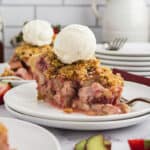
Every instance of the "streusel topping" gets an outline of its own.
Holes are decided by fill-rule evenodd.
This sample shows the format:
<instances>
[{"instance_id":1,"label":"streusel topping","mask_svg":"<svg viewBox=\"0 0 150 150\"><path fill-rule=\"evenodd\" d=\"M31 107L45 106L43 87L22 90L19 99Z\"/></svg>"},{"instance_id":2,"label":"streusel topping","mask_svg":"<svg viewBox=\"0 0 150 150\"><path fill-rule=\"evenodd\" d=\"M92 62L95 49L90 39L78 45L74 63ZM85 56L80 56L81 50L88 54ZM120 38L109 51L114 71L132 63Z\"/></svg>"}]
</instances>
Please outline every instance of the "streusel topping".
<instances>
[{"instance_id":1,"label":"streusel topping","mask_svg":"<svg viewBox=\"0 0 150 150\"><path fill-rule=\"evenodd\" d=\"M50 45L46 45L39 47L40 46L35 46L25 43L23 43L23 44L16 48L15 53L19 58L20 60L25 61L27 60L34 55L37 54L41 53L43 51L47 50L51 50L51 46Z\"/></svg>"},{"instance_id":2,"label":"streusel topping","mask_svg":"<svg viewBox=\"0 0 150 150\"><path fill-rule=\"evenodd\" d=\"M110 87L118 85L118 86L123 85L123 79L119 74L115 75L111 72L113 71L107 67L103 66L100 65L100 61L98 59L94 58L89 60L79 61L76 62L71 64L67 64L67 65L62 63L53 52L53 50L49 50L47 51L43 51L43 53L41 53L37 63L42 66L45 66L42 71L48 79L59 77L70 80L81 81L85 82L88 81L95 81L99 82L104 86L109 88Z\"/></svg>"}]
</instances>

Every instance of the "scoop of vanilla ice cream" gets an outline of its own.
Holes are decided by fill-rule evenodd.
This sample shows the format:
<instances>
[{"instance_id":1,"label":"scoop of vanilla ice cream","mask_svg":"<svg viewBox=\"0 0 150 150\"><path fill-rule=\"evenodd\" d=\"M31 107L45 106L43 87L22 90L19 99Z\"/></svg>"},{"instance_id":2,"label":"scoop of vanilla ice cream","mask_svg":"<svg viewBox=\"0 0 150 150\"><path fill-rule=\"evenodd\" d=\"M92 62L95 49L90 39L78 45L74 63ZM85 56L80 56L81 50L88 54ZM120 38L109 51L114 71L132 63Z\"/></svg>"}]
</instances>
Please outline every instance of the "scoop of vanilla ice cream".
<instances>
[{"instance_id":1,"label":"scoop of vanilla ice cream","mask_svg":"<svg viewBox=\"0 0 150 150\"><path fill-rule=\"evenodd\" d=\"M33 20L31 21L24 26L22 31L23 33L23 37L24 41L32 45L41 46L49 44L52 42L53 35L53 33L54 35L53 30L49 22L41 20Z\"/></svg>"},{"instance_id":2,"label":"scoop of vanilla ice cream","mask_svg":"<svg viewBox=\"0 0 150 150\"><path fill-rule=\"evenodd\" d=\"M72 25L70 25L64 28L57 36L54 43L54 52L57 56L63 63L70 64L79 60L87 60L93 57L95 53L96 47L96 40L95 36L91 30L86 26L74 24Z\"/></svg>"}]
</instances>

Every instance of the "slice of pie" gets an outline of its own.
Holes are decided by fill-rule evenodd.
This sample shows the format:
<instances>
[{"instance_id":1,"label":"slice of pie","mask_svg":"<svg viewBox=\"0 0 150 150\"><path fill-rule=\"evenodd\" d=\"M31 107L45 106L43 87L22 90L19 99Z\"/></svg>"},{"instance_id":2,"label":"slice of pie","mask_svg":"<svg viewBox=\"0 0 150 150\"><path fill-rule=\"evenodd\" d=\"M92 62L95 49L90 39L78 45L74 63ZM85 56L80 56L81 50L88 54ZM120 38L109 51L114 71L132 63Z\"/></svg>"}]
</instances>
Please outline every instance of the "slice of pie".
<instances>
[{"instance_id":1,"label":"slice of pie","mask_svg":"<svg viewBox=\"0 0 150 150\"><path fill-rule=\"evenodd\" d=\"M9 66L11 67L5 69L5 70L2 75L3 76L18 76L24 79L29 80L33 79L33 76L31 72L30 67L28 63L29 59L33 56L40 53L45 50L49 49L50 51L51 47L50 45L46 45L39 47L40 46L35 46L25 43L22 44L16 48L15 52L14 53L9 62Z\"/></svg>"},{"instance_id":2,"label":"slice of pie","mask_svg":"<svg viewBox=\"0 0 150 150\"><path fill-rule=\"evenodd\" d=\"M60 61L54 53L53 50L47 50L31 58L30 61L31 69L36 80L37 81L38 99L46 102L52 105L62 109L66 112L81 112L92 115L102 115L117 114L126 113L130 111L129 107L125 104L120 102L120 98L122 93L123 87L123 78L119 74L115 75L112 73L111 69L100 65L100 61L98 59L94 58L87 60L83 60L75 62L71 64L65 64Z\"/></svg>"},{"instance_id":3,"label":"slice of pie","mask_svg":"<svg viewBox=\"0 0 150 150\"><path fill-rule=\"evenodd\" d=\"M3 76L18 76L24 79L29 80L33 79L33 78L28 61L30 58L36 54L38 54L45 50L49 49L53 46L54 38L55 38L57 33L59 32L58 27L55 27L55 30L52 27L49 22L41 20L32 20L24 25L24 26L21 33L21 39L23 40L16 49L12 57L9 62L9 65L10 67L6 69L2 75ZM55 35L54 32L54 30L55 31Z\"/></svg>"}]
</instances>

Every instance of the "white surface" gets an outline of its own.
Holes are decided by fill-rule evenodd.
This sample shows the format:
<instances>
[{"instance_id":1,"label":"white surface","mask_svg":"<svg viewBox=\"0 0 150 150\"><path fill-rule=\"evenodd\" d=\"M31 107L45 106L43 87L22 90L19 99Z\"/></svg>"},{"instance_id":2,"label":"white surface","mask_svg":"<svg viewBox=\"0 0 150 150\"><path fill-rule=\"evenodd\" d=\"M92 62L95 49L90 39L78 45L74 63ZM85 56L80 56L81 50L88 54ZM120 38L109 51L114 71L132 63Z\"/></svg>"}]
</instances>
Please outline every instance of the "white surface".
<instances>
[{"instance_id":1,"label":"white surface","mask_svg":"<svg viewBox=\"0 0 150 150\"><path fill-rule=\"evenodd\" d=\"M145 0L109 0L103 16L102 19L103 32L104 40L112 40L117 37L127 37L128 39L128 41L148 41L149 32L148 21L148 9L146 5Z\"/></svg>"},{"instance_id":2,"label":"white surface","mask_svg":"<svg viewBox=\"0 0 150 150\"><path fill-rule=\"evenodd\" d=\"M66 25L74 23L77 23L86 25L91 26L95 26L96 21L94 17L90 7L82 7L66 6L52 7L44 6L46 7L38 6L37 9L36 13L38 18L41 18L49 21L53 23L54 24L59 24L63 26ZM58 15L58 11L59 13L61 15Z\"/></svg>"},{"instance_id":3,"label":"white surface","mask_svg":"<svg viewBox=\"0 0 150 150\"><path fill-rule=\"evenodd\" d=\"M86 4L90 5L91 4L91 0L65 0L65 2L64 0L65 4L78 5L88 5ZM98 0L98 4L101 5L107 4L106 3L106 1L104 0Z\"/></svg>"},{"instance_id":4,"label":"white surface","mask_svg":"<svg viewBox=\"0 0 150 150\"><path fill-rule=\"evenodd\" d=\"M139 116L134 118L122 120L111 121L107 121L91 122L72 121L62 121L56 120L44 119L23 114L12 109L9 106L5 105L7 110L14 116L20 119L32 122L38 124L50 127L54 127L63 129L80 130L91 130L89 131L96 130L105 130L116 129L126 127L132 126L142 122L148 118L150 117L150 114L142 115L144 116Z\"/></svg>"},{"instance_id":5,"label":"white surface","mask_svg":"<svg viewBox=\"0 0 150 150\"><path fill-rule=\"evenodd\" d=\"M51 5L56 4L62 4L62 0L51 0L53 1L47 0L13 0L13 2L9 0L3 0L3 4L19 5L29 4L33 5L34 3L34 5L47 4L53 4Z\"/></svg>"},{"instance_id":6,"label":"white surface","mask_svg":"<svg viewBox=\"0 0 150 150\"><path fill-rule=\"evenodd\" d=\"M9 61L11 57L12 56L15 49L16 48L12 48L12 45L10 43L11 38L18 34L19 32L20 30L21 32L22 27L11 28L9 27L5 27L4 37L5 39L5 47L6 45L5 52L5 61Z\"/></svg>"},{"instance_id":7,"label":"white surface","mask_svg":"<svg viewBox=\"0 0 150 150\"><path fill-rule=\"evenodd\" d=\"M87 24L85 25L92 24L91 27L97 30L100 31L102 28L96 25L95 18L90 8L91 0L64 0L64 4L63 5L63 0L2 0L1 7L5 7L8 9L3 10L5 15L9 16L8 17L9 22L3 22L6 24L5 30L5 34L7 31L7 35L5 35L5 40L7 40L7 46L9 45L10 37L14 36L16 34L15 33L19 32L23 22L27 20L31 20L30 17L33 16L33 13L35 9L35 16L38 18L42 19L47 18L46 20L48 20L54 23L55 24L56 22L61 25L61 21L68 24L73 23L81 22L81 24ZM98 0L100 5L99 6L100 12L102 15L105 8L108 5L105 5L106 0ZM102 41L101 35L103 35L99 32L96 37L98 42ZM59 13L61 15L58 15L58 10L61 6L62 12ZM37 16L37 12L36 9L40 7L41 9ZM145 0L148 2L148 6L150 4L150 0ZM10 13L13 11L14 13L14 9L16 13L14 14ZM22 17L20 17L20 12L22 12ZM6 54L8 59L8 54L6 49ZM9 25L13 23L13 27ZM29 10L31 8L33 11ZM56 15L53 15L53 11L54 13ZM137 13L137 11L134 12ZM68 16L67 17L67 18L64 17ZM10 24L8 24L5 23L9 23ZM35 6L37 5L38 7ZM46 6L46 11L45 9ZM12 32L14 33L9 33ZM8 35L11 34L10 36Z\"/></svg>"},{"instance_id":8,"label":"white surface","mask_svg":"<svg viewBox=\"0 0 150 150\"><path fill-rule=\"evenodd\" d=\"M150 57L150 44L148 43L126 43L120 50L116 51L105 50L104 45L100 44L97 45L97 49L96 52L97 52L104 55L104 54L107 55L112 56L110 55L115 56L120 56L125 57L123 56L127 57L125 56L138 57Z\"/></svg>"},{"instance_id":9,"label":"white surface","mask_svg":"<svg viewBox=\"0 0 150 150\"><path fill-rule=\"evenodd\" d=\"M10 145L10 147L19 150L33 150L33 149L37 150L41 150L41 148L44 150L49 150L50 148L53 150L61 150L60 146L57 140L54 136L53 134L42 128L36 125L22 121L16 120L17 119L6 118L0 117L0 122L4 124L8 130L8 134Z\"/></svg>"},{"instance_id":10,"label":"white surface","mask_svg":"<svg viewBox=\"0 0 150 150\"><path fill-rule=\"evenodd\" d=\"M4 97L5 103L10 107L22 113L30 115L37 117L60 120L79 121L96 121L113 120L120 119L129 118L144 114L150 112L150 105L143 103L139 103L135 104L132 108L132 112L125 114L116 115L102 116L88 116L83 114L77 113L67 114L60 110L53 107L46 103L40 102L37 99L36 83L31 83L27 84L24 84L20 86L14 88L8 91ZM138 97L145 97L150 98L150 87L135 83L131 82L125 82L125 86L122 94L124 98L130 99ZM136 90L135 94L133 91L135 91Z\"/></svg>"},{"instance_id":11,"label":"white surface","mask_svg":"<svg viewBox=\"0 0 150 150\"><path fill-rule=\"evenodd\" d=\"M60 143L61 143L62 150L72 150L75 144L76 143L80 141L82 139L87 138L90 136L103 133L102 134L106 137L104 138L109 139L111 140L113 144L112 143L113 150L118 150L119 147L122 150L128 150L128 146L127 141L128 139L139 138L144 138L149 139L150 137L148 130L149 132L150 130L150 125L149 127L150 122L150 118L148 118L142 123L135 126L121 129L114 130L100 131L86 131L82 132L82 131L63 130L51 128L46 128L50 131L58 138ZM0 106L0 115L2 116L13 117L9 112L5 110L4 106Z\"/></svg>"},{"instance_id":12,"label":"white surface","mask_svg":"<svg viewBox=\"0 0 150 150\"><path fill-rule=\"evenodd\" d=\"M25 21L32 20L34 17L34 11L33 7L28 6L30 7L21 6L19 7L14 6L14 7L3 6L2 8L1 6L1 14L4 20L5 25L10 26L16 26L14 25L22 26ZM21 11L21 15L22 17L19 16L20 14Z\"/></svg>"}]
</instances>

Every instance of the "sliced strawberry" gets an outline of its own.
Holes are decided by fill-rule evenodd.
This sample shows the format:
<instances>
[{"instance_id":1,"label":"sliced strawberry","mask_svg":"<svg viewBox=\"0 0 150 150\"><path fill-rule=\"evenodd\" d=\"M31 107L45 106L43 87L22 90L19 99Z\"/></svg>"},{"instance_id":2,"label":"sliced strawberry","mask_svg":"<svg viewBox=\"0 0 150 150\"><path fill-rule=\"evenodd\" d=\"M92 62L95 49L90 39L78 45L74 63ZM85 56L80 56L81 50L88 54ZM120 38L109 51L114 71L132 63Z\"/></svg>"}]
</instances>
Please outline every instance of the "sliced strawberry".
<instances>
[{"instance_id":1,"label":"sliced strawberry","mask_svg":"<svg viewBox=\"0 0 150 150\"><path fill-rule=\"evenodd\" d=\"M3 97L6 92L12 88L11 84L9 83L0 82L0 104L3 104Z\"/></svg>"},{"instance_id":2,"label":"sliced strawberry","mask_svg":"<svg viewBox=\"0 0 150 150\"><path fill-rule=\"evenodd\" d=\"M60 32L61 28L61 26L59 25L55 25L54 27L53 25L53 30L55 34L58 34Z\"/></svg>"},{"instance_id":3,"label":"sliced strawberry","mask_svg":"<svg viewBox=\"0 0 150 150\"><path fill-rule=\"evenodd\" d=\"M144 140L142 139L134 139L132 140L128 140L129 145L131 150L144 150Z\"/></svg>"}]
</instances>

